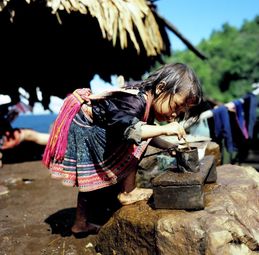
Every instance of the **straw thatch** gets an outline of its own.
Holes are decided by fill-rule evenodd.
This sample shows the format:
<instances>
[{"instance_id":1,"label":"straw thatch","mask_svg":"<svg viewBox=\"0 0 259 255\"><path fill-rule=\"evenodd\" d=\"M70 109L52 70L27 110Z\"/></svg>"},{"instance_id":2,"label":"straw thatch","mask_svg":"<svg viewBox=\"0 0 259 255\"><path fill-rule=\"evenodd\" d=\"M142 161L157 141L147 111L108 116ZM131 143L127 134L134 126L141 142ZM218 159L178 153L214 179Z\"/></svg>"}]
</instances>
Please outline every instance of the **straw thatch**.
<instances>
[{"instance_id":1,"label":"straw thatch","mask_svg":"<svg viewBox=\"0 0 259 255\"><path fill-rule=\"evenodd\" d=\"M140 46L134 29L136 28L140 37L140 39L144 46L147 56L155 56L161 53L165 48L164 42L160 32L159 27L152 11L152 7L151 2L143 0L129 0L125 1L121 0L46 0L46 7L50 7L52 14L56 15L58 20L62 25L62 20L59 14L60 12L65 11L68 13L79 12L84 15L92 15L90 16L97 19L103 38L112 41L113 46L115 46L118 39L122 49L127 48L128 46L128 36L136 49L137 52L140 53ZM11 0L0 1L0 10L3 10ZM37 1L35 0L24 0L29 4Z\"/></svg>"},{"instance_id":2,"label":"straw thatch","mask_svg":"<svg viewBox=\"0 0 259 255\"><path fill-rule=\"evenodd\" d=\"M40 88L43 97L42 102L45 108L48 107L50 95L56 95L63 98L74 89L80 87L89 87L89 83L96 73L105 81L109 81L112 74L122 75L127 79L141 79L141 76L158 62L163 63L162 56L171 54L170 45L166 29L170 28L163 18L158 15L155 4L151 1L139 0L0 0L0 31L1 35L0 48L2 54L0 64L0 94L10 94L14 103L19 100L18 88L23 87L30 95L30 105L38 100L36 93L36 87Z\"/></svg>"},{"instance_id":3,"label":"straw thatch","mask_svg":"<svg viewBox=\"0 0 259 255\"><path fill-rule=\"evenodd\" d=\"M156 20L147 1L141 0L120 1L116 0L109 1L105 0L96 1L82 0L48 0L47 5L52 8L52 13L58 14L58 10L65 10L69 13L74 11L78 11L83 14L89 14L98 21L102 34L103 38L113 41L113 46L115 46L118 39L119 39L122 50L128 46L128 34L138 53L140 52L140 47L134 31L134 27L137 28L141 41L142 41L148 56L155 56L160 53L165 47Z\"/></svg>"}]
</instances>

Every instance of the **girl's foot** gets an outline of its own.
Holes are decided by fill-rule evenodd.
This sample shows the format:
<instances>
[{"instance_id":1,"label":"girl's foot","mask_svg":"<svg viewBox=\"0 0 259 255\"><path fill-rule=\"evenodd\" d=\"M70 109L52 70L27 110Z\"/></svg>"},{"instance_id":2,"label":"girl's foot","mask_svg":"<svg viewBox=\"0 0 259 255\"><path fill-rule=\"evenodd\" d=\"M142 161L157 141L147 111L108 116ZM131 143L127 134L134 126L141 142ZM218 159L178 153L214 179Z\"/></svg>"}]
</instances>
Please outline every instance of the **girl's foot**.
<instances>
[{"instance_id":1,"label":"girl's foot","mask_svg":"<svg viewBox=\"0 0 259 255\"><path fill-rule=\"evenodd\" d=\"M75 224L72 228L71 230L73 234L76 238L82 238L88 236L90 234L97 234L99 232L100 228L100 226L92 223L88 223L84 225L79 225Z\"/></svg>"},{"instance_id":2,"label":"girl's foot","mask_svg":"<svg viewBox=\"0 0 259 255\"><path fill-rule=\"evenodd\" d=\"M142 188L138 188L136 187L135 189L128 193L124 192L119 194L118 197L119 200L122 205L127 205L135 203L139 201L146 200L147 200L152 196L153 192L153 190L152 189Z\"/></svg>"}]
</instances>

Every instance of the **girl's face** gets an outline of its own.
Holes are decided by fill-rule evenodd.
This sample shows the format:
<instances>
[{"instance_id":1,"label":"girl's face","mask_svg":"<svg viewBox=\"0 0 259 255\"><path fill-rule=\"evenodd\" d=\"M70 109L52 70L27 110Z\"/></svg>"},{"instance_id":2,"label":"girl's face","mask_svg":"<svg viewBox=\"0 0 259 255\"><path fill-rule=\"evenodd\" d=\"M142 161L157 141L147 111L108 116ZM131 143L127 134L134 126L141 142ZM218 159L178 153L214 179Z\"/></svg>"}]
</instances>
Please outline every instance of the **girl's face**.
<instances>
[{"instance_id":1,"label":"girl's face","mask_svg":"<svg viewBox=\"0 0 259 255\"><path fill-rule=\"evenodd\" d=\"M165 97L161 94L160 95L153 103L153 107L155 115L155 117L157 121L162 122L167 121L165 122L170 122L174 121L177 116L181 113L186 111L187 110L186 105L186 96L178 93L174 95L173 96L169 95Z\"/></svg>"}]
</instances>

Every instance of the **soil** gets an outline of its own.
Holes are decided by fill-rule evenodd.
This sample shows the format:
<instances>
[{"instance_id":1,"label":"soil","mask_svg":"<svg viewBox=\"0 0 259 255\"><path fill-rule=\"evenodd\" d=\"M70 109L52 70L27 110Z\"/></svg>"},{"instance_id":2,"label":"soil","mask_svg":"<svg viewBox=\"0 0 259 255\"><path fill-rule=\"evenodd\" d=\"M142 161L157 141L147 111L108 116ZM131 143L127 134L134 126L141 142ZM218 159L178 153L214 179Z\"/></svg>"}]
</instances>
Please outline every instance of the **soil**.
<instances>
[{"instance_id":1,"label":"soil","mask_svg":"<svg viewBox=\"0 0 259 255\"><path fill-rule=\"evenodd\" d=\"M32 161L30 162L6 164L0 170L0 185L6 186L9 190L8 194L0 195L0 255L31 254L35 255L38 254L64 254L68 255L83 254L96 254L94 247L95 237L94 235L79 239L75 238L72 234L70 230L75 218L75 212L77 197L77 188L64 187L58 180L51 179L48 170L42 165L41 161ZM95 220L103 224L110 216L116 207L110 208L105 207L106 216L101 219L97 214Z\"/></svg>"}]
</instances>

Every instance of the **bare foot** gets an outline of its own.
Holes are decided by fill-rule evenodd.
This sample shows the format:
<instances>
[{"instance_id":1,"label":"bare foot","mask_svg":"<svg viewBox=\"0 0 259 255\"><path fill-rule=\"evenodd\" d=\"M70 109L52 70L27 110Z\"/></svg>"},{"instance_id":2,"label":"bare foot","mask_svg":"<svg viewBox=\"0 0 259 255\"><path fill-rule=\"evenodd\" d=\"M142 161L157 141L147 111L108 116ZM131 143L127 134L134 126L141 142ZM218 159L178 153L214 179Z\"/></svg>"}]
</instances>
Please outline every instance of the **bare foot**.
<instances>
[{"instance_id":1,"label":"bare foot","mask_svg":"<svg viewBox=\"0 0 259 255\"><path fill-rule=\"evenodd\" d=\"M135 189L128 193L124 192L119 194L118 197L119 200L122 205L127 205L135 203L139 201L146 200L147 200L152 196L153 192L153 190L152 189L144 188L140 188L136 187Z\"/></svg>"}]
</instances>

